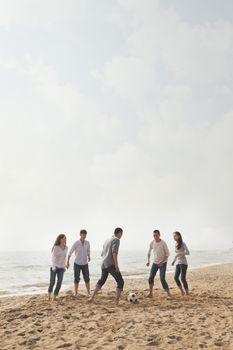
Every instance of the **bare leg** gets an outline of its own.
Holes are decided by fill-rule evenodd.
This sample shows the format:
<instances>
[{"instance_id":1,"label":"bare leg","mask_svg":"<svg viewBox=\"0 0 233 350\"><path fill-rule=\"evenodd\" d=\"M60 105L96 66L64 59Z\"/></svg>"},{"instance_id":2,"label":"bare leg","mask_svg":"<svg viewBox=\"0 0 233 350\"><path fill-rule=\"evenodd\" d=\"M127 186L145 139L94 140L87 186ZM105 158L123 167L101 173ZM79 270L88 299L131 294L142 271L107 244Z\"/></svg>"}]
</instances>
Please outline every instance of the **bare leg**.
<instances>
[{"instance_id":1,"label":"bare leg","mask_svg":"<svg viewBox=\"0 0 233 350\"><path fill-rule=\"evenodd\" d=\"M79 283L75 283L74 285L74 289L75 297L78 295L78 291Z\"/></svg>"},{"instance_id":2,"label":"bare leg","mask_svg":"<svg viewBox=\"0 0 233 350\"><path fill-rule=\"evenodd\" d=\"M92 296L89 300L89 302L92 302L94 299L96 295L101 289L101 288L105 283L108 277L109 273L108 269L102 269L101 277L99 281L98 281Z\"/></svg>"},{"instance_id":3,"label":"bare leg","mask_svg":"<svg viewBox=\"0 0 233 350\"><path fill-rule=\"evenodd\" d=\"M87 294L90 295L90 282L86 282L85 285L86 283Z\"/></svg>"},{"instance_id":4,"label":"bare leg","mask_svg":"<svg viewBox=\"0 0 233 350\"><path fill-rule=\"evenodd\" d=\"M118 289L116 291L116 305L120 304L119 303L119 301L121 294L122 291Z\"/></svg>"},{"instance_id":5,"label":"bare leg","mask_svg":"<svg viewBox=\"0 0 233 350\"><path fill-rule=\"evenodd\" d=\"M182 295L182 297L185 293L182 287L177 287L180 289Z\"/></svg>"},{"instance_id":6,"label":"bare leg","mask_svg":"<svg viewBox=\"0 0 233 350\"><path fill-rule=\"evenodd\" d=\"M187 289L185 289L185 294L188 295L189 295L189 290Z\"/></svg>"},{"instance_id":7,"label":"bare leg","mask_svg":"<svg viewBox=\"0 0 233 350\"><path fill-rule=\"evenodd\" d=\"M48 299L50 302L51 298L51 294L53 294L49 292L48 295Z\"/></svg>"},{"instance_id":8,"label":"bare leg","mask_svg":"<svg viewBox=\"0 0 233 350\"><path fill-rule=\"evenodd\" d=\"M169 289L166 290L166 291L169 298L173 297L172 296Z\"/></svg>"},{"instance_id":9,"label":"bare leg","mask_svg":"<svg viewBox=\"0 0 233 350\"><path fill-rule=\"evenodd\" d=\"M93 294L89 300L91 303L93 301L96 295L100 289L96 287L93 293Z\"/></svg>"},{"instance_id":10,"label":"bare leg","mask_svg":"<svg viewBox=\"0 0 233 350\"><path fill-rule=\"evenodd\" d=\"M153 284L149 284L149 295L148 293L147 297L152 298L153 294Z\"/></svg>"}]
</instances>

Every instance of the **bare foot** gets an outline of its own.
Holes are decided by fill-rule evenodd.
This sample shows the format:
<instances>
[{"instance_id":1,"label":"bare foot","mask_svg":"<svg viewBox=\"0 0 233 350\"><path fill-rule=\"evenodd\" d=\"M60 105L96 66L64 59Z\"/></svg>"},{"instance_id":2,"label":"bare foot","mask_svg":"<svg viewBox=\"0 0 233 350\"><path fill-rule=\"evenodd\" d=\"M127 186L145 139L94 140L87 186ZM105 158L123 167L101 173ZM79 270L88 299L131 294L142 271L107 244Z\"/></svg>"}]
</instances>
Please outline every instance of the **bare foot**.
<instances>
[{"instance_id":1,"label":"bare foot","mask_svg":"<svg viewBox=\"0 0 233 350\"><path fill-rule=\"evenodd\" d=\"M152 298L153 295L150 293L145 296L148 298Z\"/></svg>"}]
</instances>

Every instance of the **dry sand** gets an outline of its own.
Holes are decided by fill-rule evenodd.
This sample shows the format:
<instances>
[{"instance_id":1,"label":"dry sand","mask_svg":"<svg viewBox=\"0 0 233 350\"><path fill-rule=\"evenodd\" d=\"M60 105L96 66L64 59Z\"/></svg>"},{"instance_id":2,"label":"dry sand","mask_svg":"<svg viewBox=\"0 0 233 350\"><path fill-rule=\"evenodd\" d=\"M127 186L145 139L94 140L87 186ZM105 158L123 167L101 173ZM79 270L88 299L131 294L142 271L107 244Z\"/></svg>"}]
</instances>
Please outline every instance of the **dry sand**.
<instances>
[{"instance_id":1,"label":"dry sand","mask_svg":"<svg viewBox=\"0 0 233 350\"><path fill-rule=\"evenodd\" d=\"M172 300L168 300L165 293L161 290L158 278L153 299L146 298L147 290L147 279L136 279L126 280L125 289L119 306L114 306L114 285L113 281L108 282L93 304L89 304L83 286L80 290L80 297L75 299L70 291L61 293L57 302L49 302L46 295L4 298L0 298L0 349L34 349L69 349L73 350L84 349L171 349L175 350L202 349L218 349L233 350L233 264L226 264L217 266L199 269L187 272L191 293L189 297L180 296L170 274L167 275L173 296ZM139 299L138 304L131 304L126 300L127 294L132 291L136 292Z\"/></svg>"}]
</instances>

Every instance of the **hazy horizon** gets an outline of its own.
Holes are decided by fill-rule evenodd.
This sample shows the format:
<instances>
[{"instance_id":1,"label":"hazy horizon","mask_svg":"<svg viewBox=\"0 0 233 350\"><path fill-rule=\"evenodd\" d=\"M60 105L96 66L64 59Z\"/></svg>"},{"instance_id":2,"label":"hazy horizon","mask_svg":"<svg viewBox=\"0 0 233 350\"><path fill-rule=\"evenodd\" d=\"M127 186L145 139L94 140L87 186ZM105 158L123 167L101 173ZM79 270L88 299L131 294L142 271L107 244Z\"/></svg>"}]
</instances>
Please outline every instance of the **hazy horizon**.
<instances>
[{"instance_id":1,"label":"hazy horizon","mask_svg":"<svg viewBox=\"0 0 233 350\"><path fill-rule=\"evenodd\" d=\"M69 246L77 239L80 229L86 228L93 248L99 250L107 237L111 236L115 227L120 226L125 232L121 244L121 250L147 250L154 229L160 229L162 237L173 247L172 232L179 230L191 250L226 249L232 248L233 176L233 2L229 0L218 1L184 0L101 0L97 2L93 0L20 0L0 0L0 148L1 170L0 191L1 195L0 204L1 214L0 225L1 251L14 250L49 250L58 233L67 233Z\"/></svg>"},{"instance_id":2,"label":"hazy horizon","mask_svg":"<svg viewBox=\"0 0 233 350\"><path fill-rule=\"evenodd\" d=\"M49 249L50 248L49 246L48 249L37 250L29 250L31 249L25 250L1 250L0 248L0 252L3 253L35 253L50 253L51 249ZM203 252L207 251L209 252L228 251L232 251L233 249L233 245L228 248L224 249L215 248L209 249L192 249L191 252ZM147 249L135 249L129 250L131 249L120 248L119 253L127 253L127 252L131 253L135 253L140 252L140 253L145 252L145 260L147 257L148 246ZM171 244L169 247L170 253L170 259L169 257L170 261L173 255L174 257L174 249L170 249L172 248ZM92 249L91 251L95 253L101 253L101 249Z\"/></svg>"}]
</instances>

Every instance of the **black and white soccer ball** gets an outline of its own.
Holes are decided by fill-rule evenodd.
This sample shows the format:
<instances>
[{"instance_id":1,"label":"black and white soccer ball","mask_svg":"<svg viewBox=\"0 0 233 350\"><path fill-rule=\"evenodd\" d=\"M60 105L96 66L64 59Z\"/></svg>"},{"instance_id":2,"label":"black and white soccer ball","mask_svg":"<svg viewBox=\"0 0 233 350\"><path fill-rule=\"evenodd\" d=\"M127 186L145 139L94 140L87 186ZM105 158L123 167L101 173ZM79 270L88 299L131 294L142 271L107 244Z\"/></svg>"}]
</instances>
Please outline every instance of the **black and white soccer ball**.
<instances>
[{"instance_id":1,"label":"black and white soccer ball","mask_svg":"<svg viewBox=\"0 0 233 350\"><path fill-rule=\"evenodd\" d=\"M129 302L134 303L138 301L137 295L134 293L129 293L127 298Z\"/></svg>"}]
</instances>

